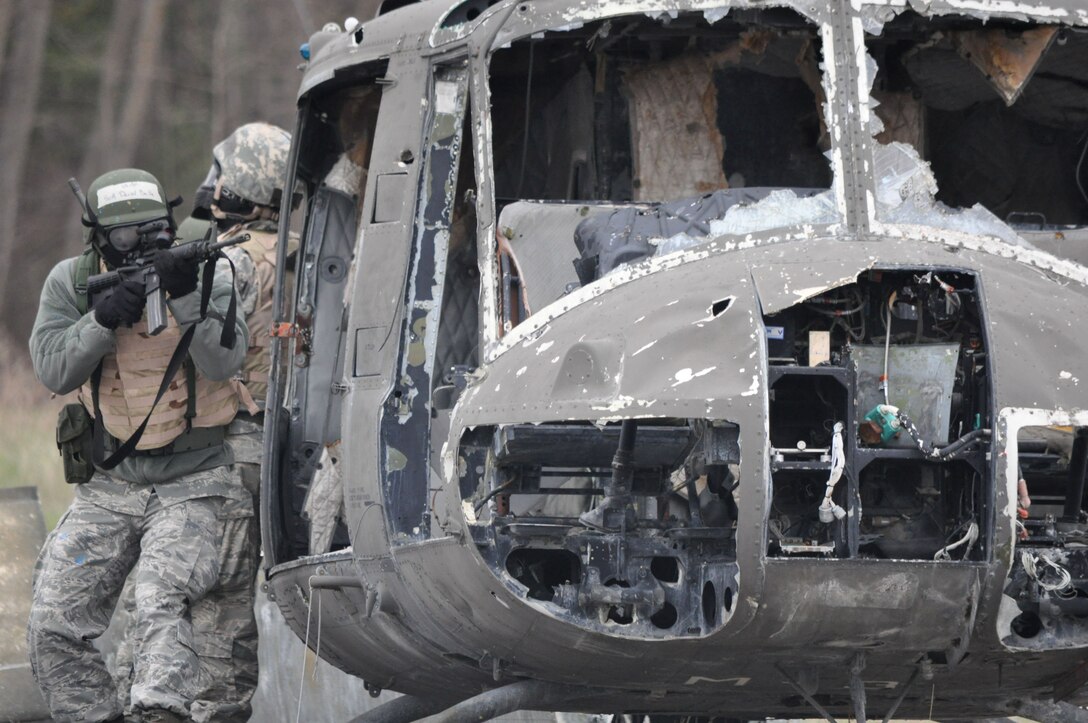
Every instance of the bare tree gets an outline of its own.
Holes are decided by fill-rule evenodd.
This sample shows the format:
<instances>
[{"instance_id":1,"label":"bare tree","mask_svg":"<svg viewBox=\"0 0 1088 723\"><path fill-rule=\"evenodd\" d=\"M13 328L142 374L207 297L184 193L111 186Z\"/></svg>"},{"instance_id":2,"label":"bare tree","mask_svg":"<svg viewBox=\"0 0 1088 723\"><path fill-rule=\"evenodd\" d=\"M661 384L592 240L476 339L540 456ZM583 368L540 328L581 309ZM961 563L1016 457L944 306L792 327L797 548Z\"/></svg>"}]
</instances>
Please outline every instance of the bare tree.
<instances>
[{"instance_id":1,"label":"bare tree","mask_svg":"<svg viewBox=\"0 0 1088 723\"><path fill-rule=\"evenodd\" d=\"M139 8L137 0L114 0L106 43L99 66L101 70L96 103L97 111L94 128L90 134L79 170L78 178L83 185L89 183L91 178L107 170L106 165L112 162L118 135L117 114L121 107L123 71L128 65L128 58ZM73 214L69 223L66 238L75 239L79 237L80 224L79 217Z\"/></svg>"},{"instance_id":2,"label":"bare tree","mask_svg":"<svg viewBox=\"0 0 1088 723\"><path fill-rule=\"evenodd\" d=\"M0 76L2 76L4 60L6 54L7 40L14 10L14 4L8 2L0 3Z\"/></svg>"},{"instance_id":3,"label":"bare tree","mask_svg":"<svg viewBox=\"0 0 1088 723\"><path fill-rule=\"evenodd\" d=\"M213 39L212 54L212 103L211 144L216 143L234 128L234 106L237 102L237 93L230 92L233 77L237 71L237 39L234 35L241 29L244 20L242 2L238 0L233 2L222 3L219 8Z\"/></svg>"},{"instance_id":4,"label":"bare tree","mask_svg":"<svg viewBox=\"0 0 1088 723\"><path fill-rule=\"evenodd\" d=\"M145 0L140 6L140 13L136 35L136 43L130 66L133 70L129 90L124 102L114 149L114 164L120 166L131 166L135 160L152 95L152 85L158 75L160 50L163 43L167 5L166 0Z\"/></svg>"},{"instance_id":5,"label":"bare tree","mask_svg":"<svg viewBox=\"0 0 1088 723\"><path fill-rule=\"evenodd\" d=\"M16 244L21 237L17 222L22 196L22 184L37 109L46 36L51 12L51 0L19 0L6 3L14 6L13 42L10 57L3 67L4 73L0 87L0 162L0 290L7 289Z\"/></svg>"}]
</instances>

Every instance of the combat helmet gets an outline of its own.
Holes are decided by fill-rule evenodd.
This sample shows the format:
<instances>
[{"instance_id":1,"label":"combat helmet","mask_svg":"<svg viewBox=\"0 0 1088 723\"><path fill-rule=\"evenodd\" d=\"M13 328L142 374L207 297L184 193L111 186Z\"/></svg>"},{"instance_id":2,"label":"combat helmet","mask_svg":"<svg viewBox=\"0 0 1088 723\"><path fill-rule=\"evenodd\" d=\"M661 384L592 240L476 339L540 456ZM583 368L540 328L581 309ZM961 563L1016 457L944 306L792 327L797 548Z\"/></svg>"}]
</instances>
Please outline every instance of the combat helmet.
<instances>
[{"instance_id":1,"label":"combat helmet","mask_svg":"<svg viewBox=\"0 0 1088 723\"><path fill-rule=\"evenodd\" d=\"M281 128L267 123L256 122L240 126L225 139L214 147L213 155L220 172L219 181L224 191L257 205L278 208L281 198L287 170L287 160L290 148L291 135Z\"/></svg>"},{"instance_id":2,"label":"combat helmet","mask_svg":"<svg viewBox=\"0 0 1088 723\"><path fill-rule=\"evenodd\" d=\"M88 190L87 197L89 209L85 209L83 214L85 225L105 228L143 223L158 219L168 219L172 222L171 202L167 200L164 187L151 173L137 169L119 169L103 174L94 180ZM94 218L87 218L88 210L94 214Z\"/></svg>"},{"instance_id":3,"label":"combat helmet","mask_svg":"<svg viewBox=\"0 0 1088 723\"><path fill-rule=\"evenodd\" d=\"M78 194L78 186L73 186L83 206L82 221L85 227L84 242L92 244L111 269L123 265L130 256L148 248L164 248L173 242L175 226L172 209L182 202L180 197L168 201L163 185L151 174L140 169L119 169L102 174L91 183L85 199Z\"/></svg>"}]
</instances>

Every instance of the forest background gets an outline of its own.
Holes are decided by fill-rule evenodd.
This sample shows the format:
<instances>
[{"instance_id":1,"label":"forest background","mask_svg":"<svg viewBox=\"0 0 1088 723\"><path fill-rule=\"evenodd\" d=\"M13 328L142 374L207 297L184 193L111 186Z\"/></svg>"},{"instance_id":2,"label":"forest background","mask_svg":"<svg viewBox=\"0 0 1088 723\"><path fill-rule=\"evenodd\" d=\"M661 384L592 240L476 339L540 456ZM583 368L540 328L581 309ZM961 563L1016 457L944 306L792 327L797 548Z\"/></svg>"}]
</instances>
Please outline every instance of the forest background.
<instances>
[{"instance_id":1,"label":"forest background","mask_svg":"<svg viewBox=\"0 0 1088 723\"><path fill-rule=\"evenodd\" d=\"M212 147L239 125L260 119L293 130L296 94L301 79L299 46L327 22L342 24L349 15L364 21L372 17L380 0L0 0L0 486L37 485L50 528L71 499L71 489L64 484L54 438L56 411L64 400L54 398L33 378L27 344L44 279L58 261L81 253L83 245L78 206L65 181L74 175L85 188L99 175L114 168L139 167L157 175L169 194L184 196L183 212L190 209L194 191L209 170Z\"/></svg>"}]
</instances>

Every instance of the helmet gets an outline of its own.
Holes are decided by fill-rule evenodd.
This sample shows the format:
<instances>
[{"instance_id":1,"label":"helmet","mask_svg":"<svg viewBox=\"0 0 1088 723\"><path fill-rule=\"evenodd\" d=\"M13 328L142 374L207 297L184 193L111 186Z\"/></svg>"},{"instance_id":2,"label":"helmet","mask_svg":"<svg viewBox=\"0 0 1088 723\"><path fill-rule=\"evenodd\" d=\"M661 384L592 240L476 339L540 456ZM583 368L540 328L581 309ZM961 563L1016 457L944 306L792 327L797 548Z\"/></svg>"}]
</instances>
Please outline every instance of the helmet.
<instances>
[{"instance_id":1,"label":"helmet","mask_svg":"<svg viewBox=\"0 0 1088 723\"><path fill-rule=\"evenodd\" d=\"M223 188L249 202L263 206L278 206L286 177L288 156L291 140L290 133L276 126L258 122L241 126L213 148L213 156L220 170L219 179Z\"/></svg>"},{"instance_id":2,"label":"helmet","mask_svg":"<svg viewBox=\"0 0 1088 723\"><path fill-rule=\"evenodd\" d=\"M146 171L135 169L120 169L104 174L93 181L89 188L83 213L83 222L86 228L85 240L96 248L109 268L116 268L130 261L135 256L149 248L165 248L173 241L175 225L171 208L182 202L180 198L168 202L163 187L155 177Z\"/></svg>"},{"instance_id":3,"label":"helmet","mask_svg":"<svg viewBox=\"0 0 1088 723\"><path fill-rule=\"evenodd\" d=\"M161 183L150 173L137 169L119 169L104 174L93 181L87 193L88 204L96 219L84 219L89 223L105 228L121 225L137 224L163 218L172 219L171 207Z\"/></svg>"}]
</instances>

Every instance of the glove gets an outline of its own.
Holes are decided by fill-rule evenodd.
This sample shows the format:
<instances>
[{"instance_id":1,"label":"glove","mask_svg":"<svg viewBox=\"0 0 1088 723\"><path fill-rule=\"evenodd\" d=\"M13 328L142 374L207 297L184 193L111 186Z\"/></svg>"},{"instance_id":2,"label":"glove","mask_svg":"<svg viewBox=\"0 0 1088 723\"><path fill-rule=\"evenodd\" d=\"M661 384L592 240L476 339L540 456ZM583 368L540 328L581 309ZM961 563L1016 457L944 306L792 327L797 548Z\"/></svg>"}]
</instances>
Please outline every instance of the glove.
<instances>
[{"instance_id":1,"label":"glove","mask_svg":"<svg viewBox=\"0 0 1088 723\"><path fill-rule=\"evenodd\" d=\"M130 325L140 320L145 303L145 288L143 283L140 279L130 278L121 282L110 295L97 302L94 309L95 319L103 326L111 330L115 329L122 323Z\"/></svg>"},{"instance_id":2,"label":"glove","mask_svg":"<svg viewBox=\"0 0 1088 723\"><path fill-rule=\"evenodd\" d=\"M152 257L154 268L160 279L161 288L172 298L184 296L196 290L198 281L198 270L199 262L197 258L182 259L166 250L157 250Z\"/></svg>"}]
</instances>

